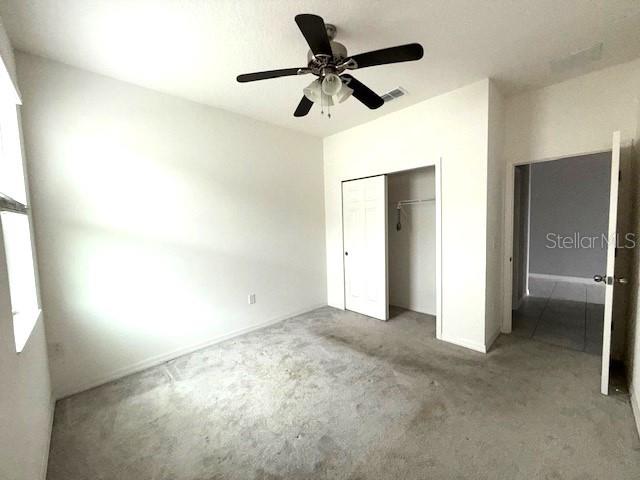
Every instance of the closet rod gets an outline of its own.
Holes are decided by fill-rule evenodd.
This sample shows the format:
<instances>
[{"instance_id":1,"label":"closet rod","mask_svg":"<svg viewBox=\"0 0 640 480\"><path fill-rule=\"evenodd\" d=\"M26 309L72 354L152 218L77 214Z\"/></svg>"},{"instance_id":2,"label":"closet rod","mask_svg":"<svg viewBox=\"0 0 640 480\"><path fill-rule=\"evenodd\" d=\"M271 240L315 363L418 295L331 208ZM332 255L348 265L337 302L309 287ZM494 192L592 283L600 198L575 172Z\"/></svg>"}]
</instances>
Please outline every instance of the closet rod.
<instances>
[{"instance_id":1,"label":"closet rod","mask_svg":"<svg viewBox=\"0 0 640 480\"><path fill-rule=\"evenodd\" d=\"M428 199L423 199L405 200L399 201L396 208L399 209L404 205L410 205L414 204L430 202L435 200L435 198L432 198Z\"/></svg>"}]
</instances>

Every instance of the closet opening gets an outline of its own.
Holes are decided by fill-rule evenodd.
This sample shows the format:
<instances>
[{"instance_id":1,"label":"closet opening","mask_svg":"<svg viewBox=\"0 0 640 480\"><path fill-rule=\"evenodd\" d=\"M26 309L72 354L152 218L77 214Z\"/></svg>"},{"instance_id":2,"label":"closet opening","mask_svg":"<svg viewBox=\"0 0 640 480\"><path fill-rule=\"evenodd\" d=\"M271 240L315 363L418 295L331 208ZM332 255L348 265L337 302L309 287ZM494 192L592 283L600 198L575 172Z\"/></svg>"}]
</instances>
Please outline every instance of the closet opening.
<instances>
[{"instance_id":1,"label":"closet opening","mask_svg":"<svg viewBox=\"0 0 640 480\"><path fill-rule=\"evenodd\" d=\"M407 313L417 319L422 315L431 317L435 321L436 311L436 198L435 166L395 173L388 176L388 259L390 320Z\"/></svg>"},{"instance_id":2,"label":"closet opening","mask_svg":"<svg viewBox=\"0 0 640 480\"><path fill-rule=\"evenodd\" d=\"M440 254L439 181L438 164L409 170L344 181L342 185L345 294L345 309L385 321L389 320L427 324L432 335L440 339L439 298L440 264L438 260Z\"/></svg>"}]
</instances>

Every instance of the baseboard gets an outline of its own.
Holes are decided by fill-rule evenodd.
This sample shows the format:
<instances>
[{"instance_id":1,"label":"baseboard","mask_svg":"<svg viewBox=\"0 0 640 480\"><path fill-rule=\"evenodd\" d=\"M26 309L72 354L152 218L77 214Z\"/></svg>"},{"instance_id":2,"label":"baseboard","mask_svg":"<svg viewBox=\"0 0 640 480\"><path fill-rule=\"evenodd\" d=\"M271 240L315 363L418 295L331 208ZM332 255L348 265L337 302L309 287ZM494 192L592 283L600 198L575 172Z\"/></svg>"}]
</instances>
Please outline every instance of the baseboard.
<instances>
[{"instance_id":1,"label":"baseboard","mask_svg":"<svg viewBox=\"0 0 640 480\"><path fill-rule=\"evenodd\" d=\"M501 333L501 329L498 329L489 339L486 343L486 348L484 353L489 352L492 346L495 342Z\"/></svg>"},{"instance_id":2,"label":"baseboard","mask_svg":"<svg viewBox=\"0 0 640 480\"><path fill-rule=\"evenodd\" d=\"M319 304L299 311L277 317L261 323L233 331L206 341L194 344L160 355L145 360L128 367L116 370L106 375L82 384L77 387L59 392L55 391L55 399L62 399L85 391L156 366L227 340L236 337L279 323L283 321L328 305L325 304Z\"/></svg>"},{"instance_id":3,"label":"baseboard","mask_svg":"<svg viewBox=\"0 0 640 480\"><path fill-rule=\"evenodd\" d=\"M482 353L487 353L488 350L486 345L474 342L469 340L463 339L454 338L443 334L441 340L446 342Z\"/></svg>"},{"instance_id":4,"label":"baseboard","mask_svg":"<svg viewBox=\"0 0 640 480\"><path fill-rule=\"evenodd\" d=\"M42 469L41 476L39 477L43 480L46 480L51 442L53 431L53 425L55 412L56 398L52 395L51 397L49 413L50 416L49 421L47 443L45 451L43 452Z\"/></svg>"},{"instance_id":5,"label":"baseboard","mask_svg":"<svg viewBox=\"0 0 640 480\"><path fill-rule=\"evenodd\" d=\"M399 308L427 315L436 316L436 312L431 312L419 309L414 305L406 305L399 302L390 302L389 305L391 307L399 307Z\"/></svg>"},{"instance_id":6,"label":"baseboard","mask_svg":"<svg viewBox=\"0 0 640 480\"><path fill-rule=\"evenodd\" d=\"M562 282L580 284L586 284L591 285L598 286L598 284L594 282L593 278L578 277L572 276L567 276L548 274L533 273L529 273L529 277L534 279L554 281L555 282Z\"/></svg>"},{"instance_id":7,"label":"baseboard","mask_svg":"<svg viewBox=\"0 0 640 480\"><path fill-rule=\"evenodd\" d=\"M634 395L634 390L632 386L630 386L630 391L631 393L630 397L630 401L638 433L640 436L640 404L637 395Z\"/></svg>"},{"instance_id":8,"label":"baseboard","mask_svg":"<svg viewBox=\"0 0 640 480\"><path fill-rule=\"evenodd\" d=\"M515 306L512 306L512 310L518 310L522 305L522 304L529 294L528 291L527 291L525 295L520 298L517 302Z\"/></svg>"}]
</instances>

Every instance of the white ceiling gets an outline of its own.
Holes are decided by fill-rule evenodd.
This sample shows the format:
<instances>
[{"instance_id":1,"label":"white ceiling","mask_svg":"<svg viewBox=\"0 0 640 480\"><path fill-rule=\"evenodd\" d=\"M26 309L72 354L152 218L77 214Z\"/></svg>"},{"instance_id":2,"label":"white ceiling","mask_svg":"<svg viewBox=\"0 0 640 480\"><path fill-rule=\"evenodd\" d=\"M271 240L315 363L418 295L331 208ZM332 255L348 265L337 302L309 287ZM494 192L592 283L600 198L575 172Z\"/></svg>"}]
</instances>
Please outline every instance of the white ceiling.
<instances>
[{"instance_id":1,"label":"white ceiling","mask_svg":"<svg viewBox=\"0 0 640 480\"><path fill-rule=\"evenodd\" d=\"M486 77L495 78L506 94L552 83L640 56L640 2L636 0L350 0L0 0L0 12L15 47L98 73L319 136L324 136L372 120L376 117ZM300 119L292 115L310 76L282 78L240 85L234 80L237 74L269 69L304 66L308 48L293 19L297 13L316 13L339 28L338 39L352 54L417 41L426 49L422 61L368 68L354 72L354 76L380 94L402 85L411 94L371 112L353 98L333 109L333 119L326 119L315 106L307 117ZM549 64L600 42L604 43L602 59L553 72Z\"/></svg>"}]
</instances>

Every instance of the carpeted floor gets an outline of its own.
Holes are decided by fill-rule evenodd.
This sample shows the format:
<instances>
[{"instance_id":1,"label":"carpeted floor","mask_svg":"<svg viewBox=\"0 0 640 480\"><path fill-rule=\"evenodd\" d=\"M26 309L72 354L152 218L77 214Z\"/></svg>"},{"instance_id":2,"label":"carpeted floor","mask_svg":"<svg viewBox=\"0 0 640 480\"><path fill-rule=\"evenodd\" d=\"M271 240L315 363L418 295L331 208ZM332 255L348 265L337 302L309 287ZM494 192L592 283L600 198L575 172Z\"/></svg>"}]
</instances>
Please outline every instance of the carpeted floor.
<instances>
[{"instance_id":1,"label":"carpeted floor","mask_svg":"<svg viewBox=\"0 0 640 480\"><path fill-rule=\"evenodd\" d=\"M436 341L434 317L403 311L386 323L327 307L225 342L149 370L63 400L57 403L48 474L48 480L108 480L319 479L528 479L640 479L640 447L627 395L604 397L599 394L599 357L513 336L501 336L487 356Z\"/></svg>"}]
</instances>

